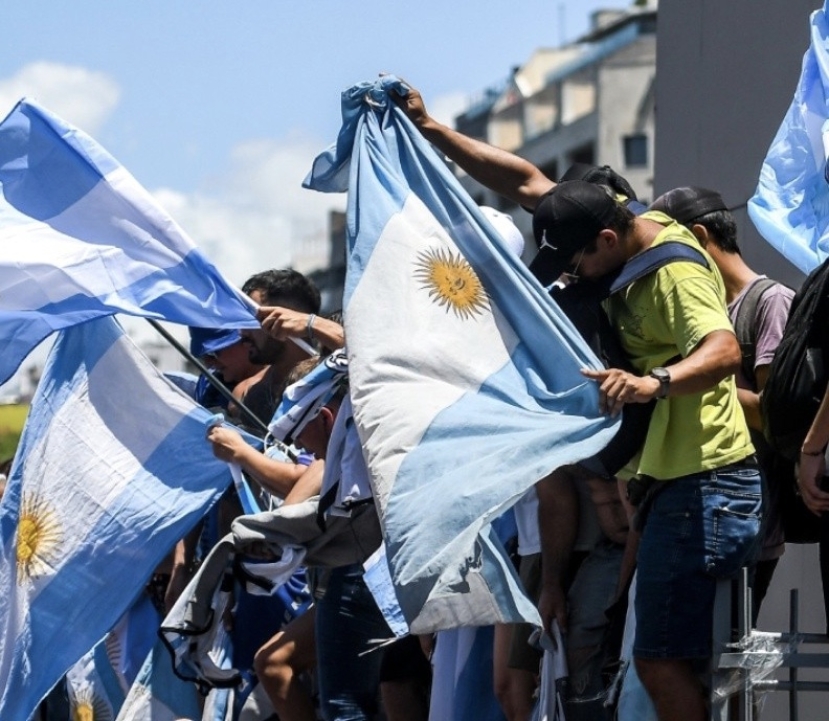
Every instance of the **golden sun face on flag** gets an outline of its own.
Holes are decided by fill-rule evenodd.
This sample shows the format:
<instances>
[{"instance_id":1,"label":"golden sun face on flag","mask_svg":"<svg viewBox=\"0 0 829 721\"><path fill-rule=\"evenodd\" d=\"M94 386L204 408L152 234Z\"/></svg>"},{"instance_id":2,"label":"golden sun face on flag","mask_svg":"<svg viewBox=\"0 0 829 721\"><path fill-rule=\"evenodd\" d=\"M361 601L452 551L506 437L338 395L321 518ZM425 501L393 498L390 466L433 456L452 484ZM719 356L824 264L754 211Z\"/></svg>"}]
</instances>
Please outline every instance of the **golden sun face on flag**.
<instances>
[{"instance_id":1,"label":"golden sun face on flag","mask_svg":"<svg viewBox=\"0 0 829 721\"><path fill-rule=\"evenodd\" d=\"M30 579L44 574L49 571L62 539L60 524L54 510L44 501L36 497L23 496L17 530L16 556L17 566L17 581L19 586Z\"/></svg>"},{"instance_id":2,"label":"golden sun face on flag","mask_svg":"<svg viewBox=\"0 0 829 721\"><path fill-rule=\"evenodd\" d=\"M85 686L71 694L71 721L112 721L113 716L107 704L100 698L95 693L92 687Z\"/></svg>"},{"instance_id":3,"label":"golden sun face on flag","mask_svg":"<svg viewBox=\"0 0 829 721\"><path fill-rule=\"evenodd\" d=\"M452 310L459 317L465 320L482 313L487 307L488 299L480 280L468 262L460 255L444 249L433 249L419 253L415 276L429 292L430 297L448 310Z\"/></svg>"}]
</instances>

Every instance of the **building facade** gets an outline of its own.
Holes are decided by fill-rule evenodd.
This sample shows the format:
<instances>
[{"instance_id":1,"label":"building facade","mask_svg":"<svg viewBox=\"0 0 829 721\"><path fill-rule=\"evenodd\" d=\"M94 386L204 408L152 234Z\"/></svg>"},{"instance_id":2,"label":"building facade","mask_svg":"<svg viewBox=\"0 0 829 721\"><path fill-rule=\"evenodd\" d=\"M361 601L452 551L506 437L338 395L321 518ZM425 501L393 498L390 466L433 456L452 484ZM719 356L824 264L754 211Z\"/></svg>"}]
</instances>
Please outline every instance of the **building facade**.
<instances>
[{"instance_id":1,"label":"building facade","mask_svg":"<svg viewBox=\"0 0 829 721\"><path fill-rule=\"evenodd\" d=\"M555 181L575 162L611 166L627 178L641 198L648 200L653 198L656 50L656 13L655 3L622 11L601 11L594 14L592 31L574 43L560 48L537 49L522 66L516 68L508 80L487 90L462 114L456 118L456 128L464 134L477 138L526 158ZM508 200L495 194L456 169L461 182L476 202L494 207L511 214L527 239L531 237L531 217ZM528 255L533 253L534 244L528 243Z\"/></svg>"}]
</instances>

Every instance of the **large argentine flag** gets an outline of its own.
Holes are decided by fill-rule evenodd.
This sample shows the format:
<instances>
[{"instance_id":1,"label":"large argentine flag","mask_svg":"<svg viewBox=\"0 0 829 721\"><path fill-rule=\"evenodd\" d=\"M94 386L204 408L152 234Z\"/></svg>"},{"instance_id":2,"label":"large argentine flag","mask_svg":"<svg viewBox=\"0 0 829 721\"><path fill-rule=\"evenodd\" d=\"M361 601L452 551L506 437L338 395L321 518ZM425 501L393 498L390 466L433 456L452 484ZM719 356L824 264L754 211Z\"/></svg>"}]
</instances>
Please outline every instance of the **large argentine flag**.
<instances>
[{"instance_id":1,"label":"large argentine flag","mask_svg":"<svg viewBox=\"0 0 829 721\"><path fill-rule=\"evenodd\" d=\"M829 23L827 19L828 2L823 9L815 11L811 17L811 44L804 56L801 76L791 105L772 143L762 167L758 187L748 206L748 212L761 235L785 257L805 273L809 273L829 256Z\"/></svg>"},{"instance_id":2,"label":"large argentine flag","mask_svg":"<svg viewBox=\"0 0 829 721\"><path fill-rule=\"evenodd\" d=\"M97 317L119 312L204 327L257 327L249 299L233 288L180 228L126 170L90 137L31 101L22 99L0 125L0 344L0 383L7 381L31 349L52 332Z\"/></svg>"},{"instance_id":3,"label":"large argentine flag","mask_svg":"<svg viewBox=\"0 0 829 721\"><path fill-rule=\"evenodd\" d=\"M354 412L383 525L391 574L402 610L413 632L538 618L534 608L515 587L511 567L488 524L538 480L556 467L593 455L613 436L617 422L598 414L598 389L579 374L579 369L599 364L555 304L503 242L448 169L386 94L391 90L407 91L399 79L388 77L350 89L343 96L344 124L335 147L317 158L305 184L322 191L348 191L348 266L344 306Z\"/></svg>"},{"instance_id":4,"label":"large argentine flag","mask_svg":"<svg viewBox=\"0 0 829 721\"><path fill-rule=\"evenodd\" d=\"M58 678L109 631L133 602L157 564L220 495L231 479L226 464L215 459L204 435L212 416L161 376L112 318L102 318L63 331L55 344L31 408L0 510L0 683L0 720L25 721Z\"/></svg>"}]
</instances>

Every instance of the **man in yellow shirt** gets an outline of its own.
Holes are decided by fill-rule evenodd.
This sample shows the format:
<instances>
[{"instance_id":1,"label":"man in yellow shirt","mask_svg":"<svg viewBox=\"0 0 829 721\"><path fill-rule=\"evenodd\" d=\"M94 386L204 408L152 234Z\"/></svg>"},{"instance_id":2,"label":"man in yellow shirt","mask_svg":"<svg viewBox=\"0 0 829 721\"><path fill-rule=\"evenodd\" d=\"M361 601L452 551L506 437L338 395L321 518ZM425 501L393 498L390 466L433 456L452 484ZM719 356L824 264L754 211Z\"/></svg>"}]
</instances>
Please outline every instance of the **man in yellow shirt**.
<instances>
[{"instance_id":1,"label":"man in yellow shirt","mask_svg":"<svg viewBox=\"0 0 829 721\"><path fill-rule=\"evenodd\" d=\"M753 552L759 527L760 475L732 376L740 364L741 352L727 315L723 282L712 261L707 268L692 262L674 262L629 285L606 302L606 310L637 373L611 368L583 373L600 384L601 409L615 415L628 403L657 402L638 464L638 477L652 480L649 507L639 548L634 655L638 673L662 720L706 718L705 697L696 674L711 655L713 603L717 579L734 575ZM596 281L619 271L631 257L671 239L700 249L691 233L664 215L651 212L637 218L600 187L579 180L558 184L536 203L533 227L542 248L536 266L544 265L550 276L568 272L573 277Z\"/></svg>"}]
</instances>

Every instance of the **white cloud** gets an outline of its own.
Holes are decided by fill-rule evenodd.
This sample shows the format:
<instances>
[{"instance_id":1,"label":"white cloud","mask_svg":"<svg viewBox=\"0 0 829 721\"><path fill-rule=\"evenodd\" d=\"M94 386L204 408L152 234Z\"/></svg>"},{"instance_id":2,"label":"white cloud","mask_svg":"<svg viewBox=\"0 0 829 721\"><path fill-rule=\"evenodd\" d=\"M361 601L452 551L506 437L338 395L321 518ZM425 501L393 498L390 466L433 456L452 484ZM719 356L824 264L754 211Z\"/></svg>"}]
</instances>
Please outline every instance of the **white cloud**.
<instances>
[{"instance_id":1,"label":"white cloud","mask_svg":"<svg viewBox=\"0 0 829 721\"><path fill-rule=\"evenodd\" d=\"M298 132L280 140L252 140L241 143L232 150L225 175L208 179L201 190L187 194L166 187L153 192L155 197L231 281L240 284L252 273L269 268L286 266L308 255L309 248L323 250L327 247L329 209L344 207L344 196L334 196L303 189L301 185L314 157L326 146Z\"/></svg>"},{"instance_id":2,"label":"white cloud","mask_svg":"<svg viewBox=\"0 0 829 721\"><path fill-rule=\"evenodd\" d=\"M90 134L94 135L117 105L120 95L120 88L112 78L104 73L92 71L82 67L65 65L46 61L39 61L24 66L12 77L0 80L0 116L5 115L21 97L27 96L35 99L56 114Z\"/></svg>"}]
</instances>

